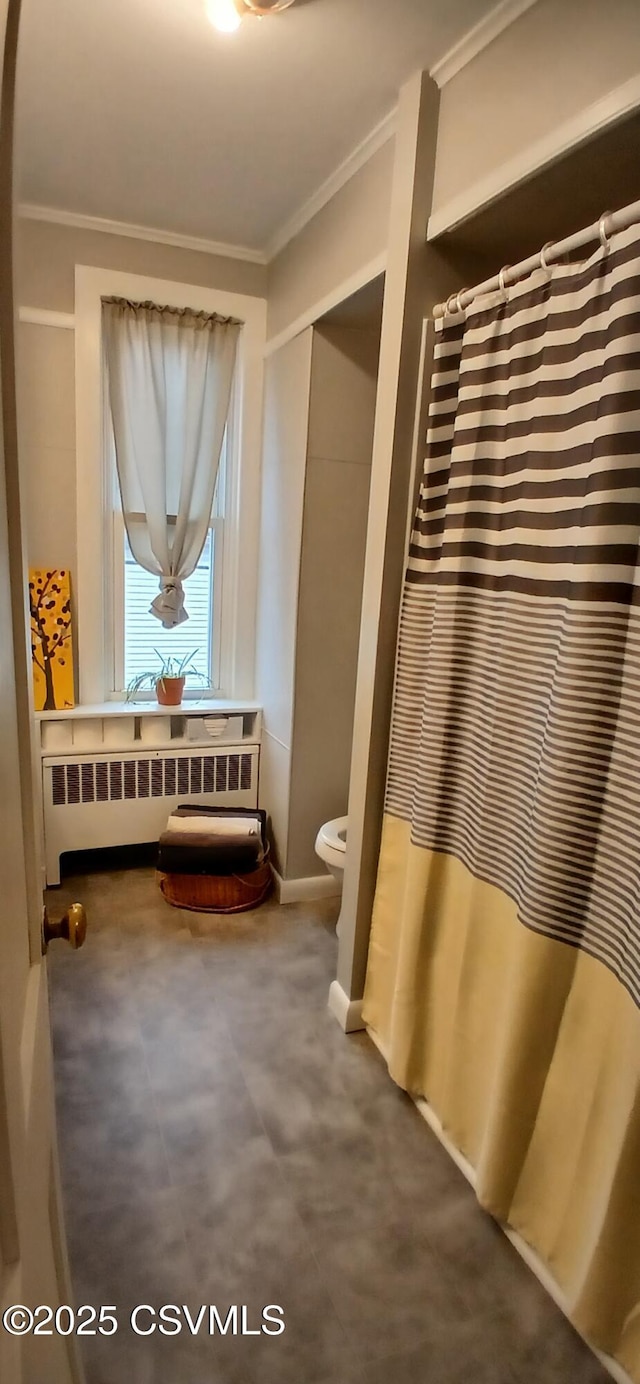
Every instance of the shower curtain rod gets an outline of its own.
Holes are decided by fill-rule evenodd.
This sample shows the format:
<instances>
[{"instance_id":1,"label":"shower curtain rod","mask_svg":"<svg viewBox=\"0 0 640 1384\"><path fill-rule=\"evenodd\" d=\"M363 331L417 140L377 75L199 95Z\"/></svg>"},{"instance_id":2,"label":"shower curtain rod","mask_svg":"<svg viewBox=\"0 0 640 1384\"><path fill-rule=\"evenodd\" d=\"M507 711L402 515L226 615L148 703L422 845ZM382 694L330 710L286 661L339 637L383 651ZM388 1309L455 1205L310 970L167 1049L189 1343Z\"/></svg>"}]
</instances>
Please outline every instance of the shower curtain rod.
<instances>
[{"instance_id":1,"label":"shower curtain rod","mask_svg":"<svg viewBox=\"0 0 640 1384\"><path fill-rule=\"evenodd\" d=\"M461 311L479 296L508 287L540 267L546 268L555 260L586 245L592 240L599 238L603 245L607 244L611 234L625 229L640 219L640 200L613 213L605 212L601 218L590 226L556 243L548 242L539 252L514 266L504 266L499 273L472 288L466 288L453 295L444 303L437 303L432 311L434 319L442 317L448 312Z\"/></svg>"}]
</instances>

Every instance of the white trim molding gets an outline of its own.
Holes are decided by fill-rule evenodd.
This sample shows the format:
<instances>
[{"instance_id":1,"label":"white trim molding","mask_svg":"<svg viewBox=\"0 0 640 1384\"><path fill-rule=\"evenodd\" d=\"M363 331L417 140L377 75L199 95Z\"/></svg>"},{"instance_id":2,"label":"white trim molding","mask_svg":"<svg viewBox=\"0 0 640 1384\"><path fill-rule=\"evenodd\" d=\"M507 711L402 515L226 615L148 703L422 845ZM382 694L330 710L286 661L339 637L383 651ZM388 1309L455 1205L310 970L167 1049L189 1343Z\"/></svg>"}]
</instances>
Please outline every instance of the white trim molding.
<instances>
[{"instance_id":1,"label":"white trim molding","mask_svg":"<svg viewBox=\"0 0 640 1384\"><path fill-rule=\"evenodd\" d=\"M328 1007L338 1022L343 1031L347 1033L363 1030L365 1025L362 1019L362 999L350 1000L338 981L334 980L329 988Z\"/></svg>"},{"instance_id":2,"label":"white trim molding","mask_svg":"<svg viewBox=\"0 0 640 1384\"><path fill-rule=\"evenodd\" d=\"M447 203L430 217L427 230L427 241L433 241L456 228L512 190L526 182L541 171L559 161L564 155L586 143L600 132L617 123L640 107L640 76L634 76L555 128L547 135L530 145L521 153L503 163L496 169Z\"/></svg>"},{"instance_id":3,"label":"white trim molding","mask_svg":"<svg viewBox=\"0 0 640 1384\"><path fill-rule=\"evenodd\" d=\"M98 217L30 203L21 203L17 209L17 215L24 219L42 221L63 226L131 238L221 257L240 260L265 266L268 261L264 251L245 246L219 242L186 234Z\"/></svg>"},{"instance_id":4,"label":"white trim molding","mask_svg":"<svg viewBox=\"0 0 640 1384\"><path fill-rule=\"evenodd\" d=\"M18 309L18 318L20 323L72 330L75 330L75 315L71 313L23 306Z\"/></svg>"},{"instance_id":5,"label":"white trim molding","mask_svg":"<svg viewBox=\"0 0 640 1384\"><path fill-rule=\"evenodd\" d=\"M277 901L281 904L297 903L329 898L335 898L340 896L340 884L329 874L318 876L293 879L284 879L272 866Z\"/></svg>"},{"instance_id":6,"label":"white trim molding","mask_svg":"<svg viewBox=\"0 0 640 1384\"><path fill-rule=\"evenodd\" d=\"M337 193L370 159L376 152L394 136L397 111L394 107L351 152L333 172L281 227L272 237L267 246L267 261L271 262L280 252Z\"/></svg>"},{"instance_id":7,"label":"white trim molding","mask_svg":"<svg viewBox=\"0 0 640 1384\"><path fill-rule=\"evenodd\" d=\"M387 255L385 251L367 263L323 298L314 304L279 333L267 341L265 347L265 357L271 356L289 341L315 323L318 319L386 271Z\"/></svg>"},{"instance_id":8,"label":"white trim molding","mask_svg":"<svg viewBox=\"0 0 640 1384\"><path fill-rule=\"evenodd\" d=\"M505 30L535 4L538 0L500 0L500 2L457 42L434 65L428 72L440 89L444 86Z\"/></svg>"}]
</instances>

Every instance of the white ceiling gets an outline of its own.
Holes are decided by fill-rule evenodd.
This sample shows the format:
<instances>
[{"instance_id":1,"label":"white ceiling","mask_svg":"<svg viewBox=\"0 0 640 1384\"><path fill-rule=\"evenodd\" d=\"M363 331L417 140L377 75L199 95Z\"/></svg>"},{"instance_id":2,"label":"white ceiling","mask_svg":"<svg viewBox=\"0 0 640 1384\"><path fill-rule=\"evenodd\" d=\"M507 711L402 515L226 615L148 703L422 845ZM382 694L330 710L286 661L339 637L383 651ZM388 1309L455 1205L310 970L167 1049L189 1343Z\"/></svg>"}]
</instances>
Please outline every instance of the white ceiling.
<instances>
[{"instance_id":1,"label":"white ceiling","mask_svg":"<svg viewBox=\"0 0 640 1384\"><path fill-rule=\"evenodd\" d=\"M301 0L277 18L245 20L236 35L220 36L207 21L201 0L23 0L18 79L18 194L21 201L261 250L395 104L400 85L414 70L430 67L496 5L496 0Z\"/></svg>"}]
</instances>

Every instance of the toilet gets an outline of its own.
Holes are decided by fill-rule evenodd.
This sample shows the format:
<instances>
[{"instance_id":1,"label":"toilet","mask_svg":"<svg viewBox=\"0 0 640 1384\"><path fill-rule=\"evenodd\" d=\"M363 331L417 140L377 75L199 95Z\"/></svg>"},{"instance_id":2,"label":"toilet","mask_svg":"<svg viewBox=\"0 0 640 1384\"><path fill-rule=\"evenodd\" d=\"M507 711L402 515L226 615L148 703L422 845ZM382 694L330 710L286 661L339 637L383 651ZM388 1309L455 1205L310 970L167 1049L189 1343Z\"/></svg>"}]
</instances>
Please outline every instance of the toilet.
<instances>
[{"instance_id":1,"label":"toilet","mask_svg":"<svg viewBox=\"0 0 640 1384\"><path fill-rule=\"evenodd\" d=\"M330 821L321 826L315 842L315 850L317 854L323 861L334 878L342 885L346 853L346 845L348 818L344 816Z\"/></svg>"}]
</instances>

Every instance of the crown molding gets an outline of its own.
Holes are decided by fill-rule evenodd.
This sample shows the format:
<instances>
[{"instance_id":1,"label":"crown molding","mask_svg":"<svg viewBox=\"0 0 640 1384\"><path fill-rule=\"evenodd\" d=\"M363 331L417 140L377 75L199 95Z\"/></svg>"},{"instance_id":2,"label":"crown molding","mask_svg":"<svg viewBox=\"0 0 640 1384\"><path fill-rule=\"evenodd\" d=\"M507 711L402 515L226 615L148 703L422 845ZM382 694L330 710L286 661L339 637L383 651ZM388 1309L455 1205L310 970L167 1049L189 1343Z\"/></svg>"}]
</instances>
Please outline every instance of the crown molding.
<instances>
[{"instance_id":1,"label":"crown molding","mask_svg":"<svg viewBox=\"0 0 640 1384\"><path fill-rule=\"evenodd\" d=\"M17 208L17 216L26 219L47 222L73 228L126 237L216 256L239 260L264 266L268 260L263 251L154 228L111 220L29 203L20 203Z\"/></svg>"},{"instance_id":2,"label":"crown molding","mask_svg":"<svg viewBox=\"0 0 640 1384\"><path fill-rule=\"evenodd\" d=\"M535 4L538 0L499 0L501 1L455 44L430 70L429 74L441 89L507 28Z\"/></svg>"},{"instance_id":3,"label":"crown molding","mask_svg":"<svg viewBox=\"0 0 640 1384\"><path fill-rule=\"evenodd\" d=\"M267 244L266 262L271 262L276 256L368 161L385 144L394 136L396 123L396 107L368 133L335 170L280 228Z\"/></svg>"},{"instance_id":4,"label":"crown molding","mask_svg":"<svg viewBox=\"0 0 640 1384\"><path fill-rule=\"evenodd\" d=\"M516 156L504 162L489 174L456 196L430 216L426 237L429 243L454 230L506 194L593 138L601 131L622 120L633 111L640 109L640 76L634 76L555 128L547 135L531 144Z\"/></svg>"},{"instance_id":5,"label":"crown molding","mask_svg":"<svg viewBox=\"0 0 640 1384\"><path fill-rule=\"evenodd\" d=\"M20 203L17 208L17 215L21 218L51 223L82 230L95 231L248 262L266 266L308 223L395 133L396 112L396 107L379 122L311 196L275 234L263 250L219 242L144 226L111 220L30 203Z\"/></svg>"}]
</instances>

